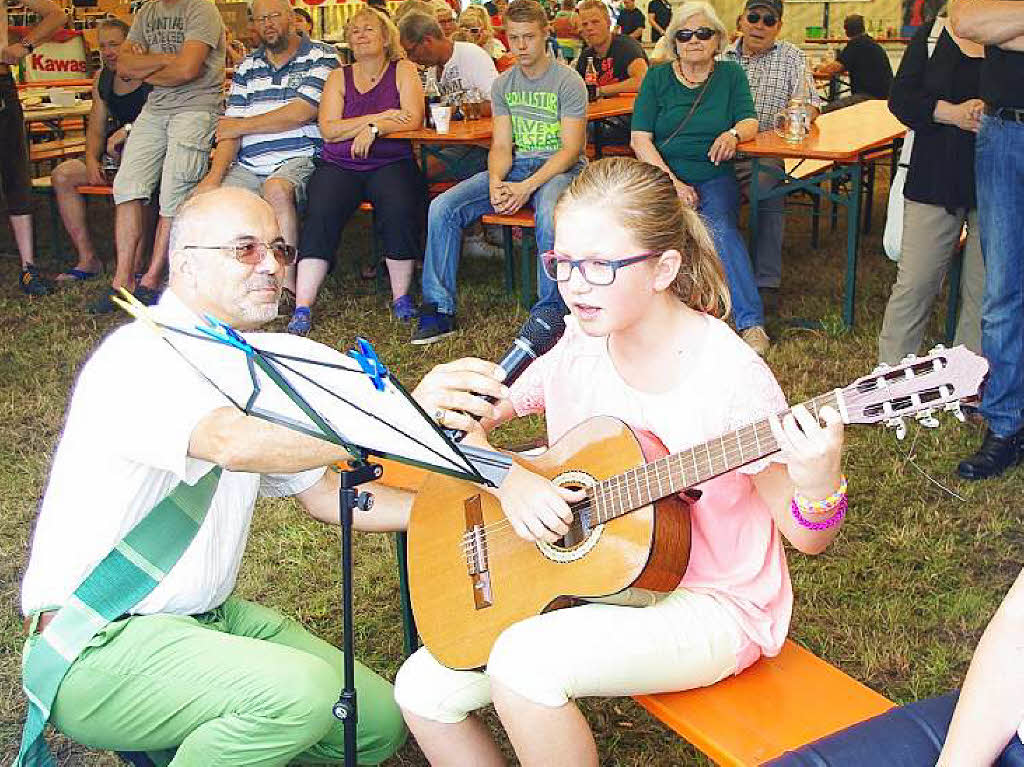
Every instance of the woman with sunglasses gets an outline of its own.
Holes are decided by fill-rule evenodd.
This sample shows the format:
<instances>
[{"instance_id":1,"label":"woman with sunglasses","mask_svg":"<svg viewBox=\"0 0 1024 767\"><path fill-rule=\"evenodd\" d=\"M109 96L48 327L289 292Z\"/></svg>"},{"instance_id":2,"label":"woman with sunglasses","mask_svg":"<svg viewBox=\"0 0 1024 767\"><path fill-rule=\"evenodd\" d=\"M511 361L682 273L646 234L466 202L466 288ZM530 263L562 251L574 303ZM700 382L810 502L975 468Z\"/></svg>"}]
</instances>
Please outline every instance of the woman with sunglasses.
<instances>
[{"instance_id":1,"label":"woman with sunglasses","mask_svg":"<svg viewBox=\"0 0 1024 767\"><path fill-rule=\"evenodd\" d=\"M637 157L668 172L683 203L699 211L709 224L716 251L724 266L734 309L733 320L743 339L760 354L766 353L770 342L764 327L764 313L744 240L738 230L739 189L733 162L738 144L757 135L758 123L747 78L739 63L715 60L728 43L728 32L713 9L707 2L687 2L677 10L666 32L673 59L648 70L634 105L631 145Z\"/></svg>"},{"instance_id":2,"label":"woman with sunglasses","mask_svg":"<svg viewBox=\"0 0 1024 767\"><path fill-rule=\"evenodd\" d=\"M468 41L475 44L484 50L495 60L501 59L507 52L506 47L495 37L489 16L483 6L470 6L463 11L458 20L459 29L466 34Z\"/></svg>"},{"instance_id":3,"label":"woman with sunglasses","mask_svg":"<svg viewBox=\"0 0 1024 767\"><path fill-rule=\"evenodd\" d=\"M692 550L681 584L667 595L633 588L605 598L526 619L507 628L495 642L484 671L448 670L424 647L410 657L398 672L394 696L430 764L506 765L485 724L470 713L492 701L522 765L564 764L585 767L600 763L593 736L575 701L581 697L644 694L704 687L742 671L762 655L777 655L788 631L793 598L782 540L811 555L823 551L835 536L847 505L840 469L843 427L838 413L823 407L821 424L799 405L781 424L772 416L772 433L783 449L777 460L760 460L701 484L702 497L691 506ZM786 409L785 399L768 366L719 319L729 308L728 290L707 229L693 209L680 203L673 181L663 170L631 158L610 158L588 165L562 195L556 208L555 248L541 257L570 311L562 339L493 403L446 390L460 366L440 365L417 388L417 399L442 425L473 430L473 437L516 417L544 412L550 444L594 416L611 416L646 432L648 440L675 453ZM516 463L495 492L505 515L520 538L550 543L567 534L573 515L569 505L582 497ZM498 390L490 364L477 360L481 392ZM807 503L832 495L827 508L809 513ZM485 416L479 424L461 410Z\"/></svg>"}]
</instances>

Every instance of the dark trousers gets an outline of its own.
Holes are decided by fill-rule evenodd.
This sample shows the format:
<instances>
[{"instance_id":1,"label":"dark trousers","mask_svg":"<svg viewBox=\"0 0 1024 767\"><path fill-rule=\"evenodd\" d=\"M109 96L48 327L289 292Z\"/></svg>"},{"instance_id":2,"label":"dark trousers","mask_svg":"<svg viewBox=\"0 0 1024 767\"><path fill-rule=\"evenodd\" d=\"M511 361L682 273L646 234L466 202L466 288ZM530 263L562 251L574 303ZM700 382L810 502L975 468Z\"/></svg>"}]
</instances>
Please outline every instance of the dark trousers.
<instances>
[{"instance_id":1,"label":"dark trousers","mask_svg":"<svg viewBox=\"0 0 1024 767\"><path fill-rule=\"evenodd\" d=\"M769 767L933 767L944 743L959 693L950 693L941 697L924 700L896 708L797 749L767 763ZM1024 747L1015 735L996 763L999 767L1024 767Z\"/></svg>"},{"instance_id":2,"label":"dark trousers","mask_svg":"<svg viewBox=\"0 0 1024 767\"><path fill-rule=\"evenodd\" d=\"M363 200L373 204L377 236L382 245L384 256L389 259L406 260L417 258L421 253L421 236L425 214L426 191L422 176L415 162L410 158L370 171L348 170L328 162L319 162L307 185L307 211L300 238L299 259L314 258L328 261L333 265L343 229Z\"/></svg>"},{"instance_id":3,"label":"dark trousers","mask_svg":"<svg viewBox=\"0 0 1024 767\"><path fill-rule=\"evenodd\" d=\"M31 180L24 118L18 94L13 80L9 74L2 74L0 80L0 145L0 198L5 204L7 211L10 215L22 215L32 213L31 193Z\"/></svg>"}]
</instances>

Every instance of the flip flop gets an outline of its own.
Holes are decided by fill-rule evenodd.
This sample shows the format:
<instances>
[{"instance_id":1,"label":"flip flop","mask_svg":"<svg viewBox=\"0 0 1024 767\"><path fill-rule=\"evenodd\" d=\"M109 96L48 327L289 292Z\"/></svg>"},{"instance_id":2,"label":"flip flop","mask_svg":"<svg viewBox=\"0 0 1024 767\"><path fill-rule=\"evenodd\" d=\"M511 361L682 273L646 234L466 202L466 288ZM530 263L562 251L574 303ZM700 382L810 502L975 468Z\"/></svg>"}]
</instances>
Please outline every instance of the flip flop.
<instances>
[{"instance_id":1,"label":"flip flop","mask_svg":"<svg viewBox=\"0 0 1024 767\"><path fill-rule=\"evenodd\" d=\"M59 275L55 278L59 282L84 282L96 278L101 272L90 272L76 268L72 268L66 272Z\"/></svg>"}]
</instances>

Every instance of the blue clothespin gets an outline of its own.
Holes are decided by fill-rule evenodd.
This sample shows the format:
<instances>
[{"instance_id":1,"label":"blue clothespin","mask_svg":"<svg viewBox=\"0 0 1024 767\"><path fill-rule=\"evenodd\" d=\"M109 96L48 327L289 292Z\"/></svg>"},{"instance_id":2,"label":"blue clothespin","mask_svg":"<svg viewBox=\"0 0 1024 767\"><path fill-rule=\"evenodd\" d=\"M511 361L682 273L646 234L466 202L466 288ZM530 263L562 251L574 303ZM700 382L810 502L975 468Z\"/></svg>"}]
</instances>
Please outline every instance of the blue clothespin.
<instances>
[{"instance_id":1,"label":"blue clothespin","mask_svg":"<svg viewBox=\"0 0 1024 767\"><path fill-rule=\"evenodd\" d=\"M370 378L377 390L383 392L385 388L384 380L388 375L387 369L380 361L372 345L365 339L357 337L358 350L354 349L348 351L348 355L357 361L362 369Z\"/></svg>"},{"instance_id":2,"label":"blue clothespin","mask_svg":"<svg viewBox=\"0 0 1024 767\"><path fill-rule=\"evenodd\" d=\"M254 351L250 344L227 324L208 314L203 315L209 327L197 325L197 330L216 341L235 347L247 355L252 355Z\"/></svg>"}]
</instances>

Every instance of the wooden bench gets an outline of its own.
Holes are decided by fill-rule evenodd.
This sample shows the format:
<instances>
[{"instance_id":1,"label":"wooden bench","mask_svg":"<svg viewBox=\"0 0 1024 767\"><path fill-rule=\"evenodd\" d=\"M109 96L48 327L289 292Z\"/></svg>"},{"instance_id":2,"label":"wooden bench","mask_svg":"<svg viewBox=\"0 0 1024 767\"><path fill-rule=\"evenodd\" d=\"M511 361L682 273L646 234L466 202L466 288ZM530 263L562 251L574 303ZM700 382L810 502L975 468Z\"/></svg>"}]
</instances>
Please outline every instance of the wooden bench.
<instances>
[{"instance_id":1,"label":"wooden bench","mask_svg":"<svg viewBox=\"0 0 1024 767\"><path fill-rule=\"evenodd\" d=\"M642 707L718 764L732 766L757 765L814 740L891 709L895 704L792 641L787 639L778 657L761 659L740 674L721 681L710 687L678 692L633 696ZM409 654L418 644L408 593L407 570L405 566L405 533L398 533L397 540L406 650ZM381 459L384 471L381 483L413 492L418 491L427 476L424 470Z\"/></svg>"},{"instance_id":2,"label":"wooden bench","mask_svg":"<svg viewBox=\"0 0 1024 767\"><path fill-rule=\"evenodd\" d=\"M505 283L507 292L513 292L515 279L514 270L515 253L513 234L513 228L535 229L536 225L534 211L530 208L523 208L513 214L488 213L481 216L481 223L502 226L503 244L505 259ZM520 303L523 308L529 310L533 305L536 294L534 287L535 259L530 257L530 250L525 236L521 241L519 250L520 262Z\"/></svg>"},{"instance_id":3,"label":"wooden bench","mask_svg":"<svg viewBox=\"0 0 1024 767\"><path fill-rule=\"evenodd\" d=\"M32 188L35 193L47 195L50 214L50 223L53 243L52 254L55 260L59 263L62 259L62 239L61 232L63 228L53 188L51 175L32 179ZM112 197L112 187L108 185L99 186L89 185L84 185L76 188L82 195L102 197L107 196Z\"/></svg>"}]
</instances>

